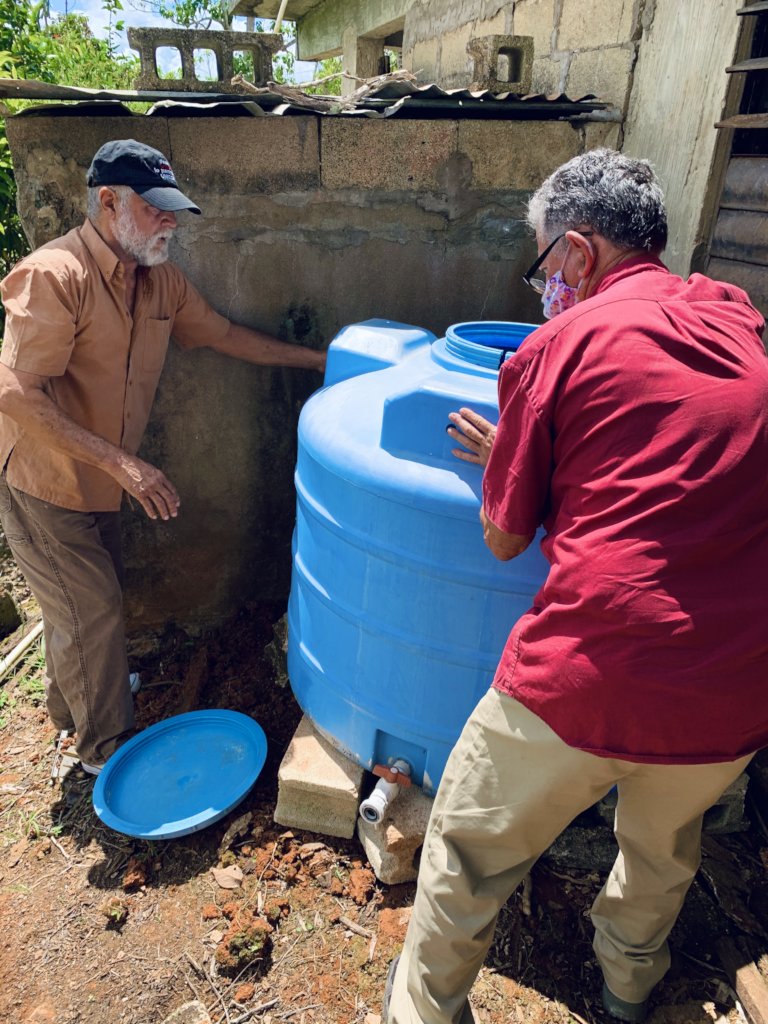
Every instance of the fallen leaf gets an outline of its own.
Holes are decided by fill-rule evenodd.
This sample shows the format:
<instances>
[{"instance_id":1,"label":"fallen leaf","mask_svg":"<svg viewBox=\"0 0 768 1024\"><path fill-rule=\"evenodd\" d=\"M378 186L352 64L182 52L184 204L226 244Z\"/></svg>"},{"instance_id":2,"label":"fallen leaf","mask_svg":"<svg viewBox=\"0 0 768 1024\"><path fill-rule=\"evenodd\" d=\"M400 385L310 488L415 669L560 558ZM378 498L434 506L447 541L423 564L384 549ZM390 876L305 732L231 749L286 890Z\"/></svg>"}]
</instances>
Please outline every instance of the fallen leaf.
<instances>
[{"instance_id":1,"label":"fallen leaf","mask_svg":"<svg viewBox=\"0 0 768 1024\"><path fill-rule=\"evenodd\" d=\"M244 875L243 872L236 864L225 868L211 868L211 872L217 884L224 889L235 889L241 887Z\"/></svg>"}]
</instances>

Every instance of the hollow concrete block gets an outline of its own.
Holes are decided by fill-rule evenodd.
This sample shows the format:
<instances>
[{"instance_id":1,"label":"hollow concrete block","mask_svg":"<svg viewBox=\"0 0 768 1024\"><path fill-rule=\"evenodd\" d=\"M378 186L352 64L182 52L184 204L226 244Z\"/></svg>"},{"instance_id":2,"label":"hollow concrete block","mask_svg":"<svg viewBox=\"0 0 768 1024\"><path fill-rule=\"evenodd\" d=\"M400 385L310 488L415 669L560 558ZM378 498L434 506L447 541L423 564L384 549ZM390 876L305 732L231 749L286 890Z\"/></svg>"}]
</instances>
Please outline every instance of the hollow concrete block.
<instances>
[{"instance_id":1,"label":"hollow concrete block","mask_svg":"<svg viewBox=\"0 0 768 1024\"><path fill-rule=\"evenodd\" d=\"M274 814L275 823L286 826L343 838L351 838L354 834L360 799L363 771L357 764L336 750L317 731L305 715L301 720L283 759L278 774L278 799Z\"/></svg>"}]
</instances>

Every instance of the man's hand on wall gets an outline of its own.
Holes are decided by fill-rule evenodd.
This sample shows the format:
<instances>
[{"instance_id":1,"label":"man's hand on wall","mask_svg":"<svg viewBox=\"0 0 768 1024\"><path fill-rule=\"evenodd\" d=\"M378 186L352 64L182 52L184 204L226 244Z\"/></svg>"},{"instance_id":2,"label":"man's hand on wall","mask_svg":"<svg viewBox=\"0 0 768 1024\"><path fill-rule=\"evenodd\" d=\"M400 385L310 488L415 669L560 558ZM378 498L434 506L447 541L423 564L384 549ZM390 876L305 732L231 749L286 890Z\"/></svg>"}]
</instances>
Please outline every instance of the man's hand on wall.
<instances>
[{"instance_id":1,"label":"man's hand on wall","mask_svg":"<svg viewBox=\"0 0 768 1024\"><path fill-rule=\"evenodd\" d=\"M448 435L464 447L452 449L452 454L462 460L485 466L487 464L496 434L496 426L474 411L467 408L461 408L459 412L450 413L449 418L453 426L447 428Z\"/></svg>"},{"instance_id":2,"label":"man's hand on wall","mask_svg":"<svg viewBox=\"0 0 768 1024\"><path fill-rule=\"evenodd\" d=\"M148 463L127 453L122 453L119 457L117 466L112 475L127 493L138 500L149 518L154 519L160 518L166 521L177 516L180 503L180 498L175 488L160 470Z\"/></svg>"}]
</instances>

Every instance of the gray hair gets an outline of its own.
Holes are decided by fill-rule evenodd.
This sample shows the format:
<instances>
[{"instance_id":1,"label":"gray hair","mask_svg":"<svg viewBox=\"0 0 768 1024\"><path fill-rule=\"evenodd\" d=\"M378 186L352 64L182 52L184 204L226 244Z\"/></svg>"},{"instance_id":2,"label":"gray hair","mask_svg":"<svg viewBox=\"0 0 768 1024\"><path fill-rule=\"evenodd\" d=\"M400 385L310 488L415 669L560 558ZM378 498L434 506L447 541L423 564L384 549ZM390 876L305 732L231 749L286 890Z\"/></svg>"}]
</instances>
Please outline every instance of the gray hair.
<instances>
[{"instance_id":1,"label":"gray hair","mask_svg":"<svg viewBox=\"0 0 768 1024\"><path fill-rule=\"evenodd\" d=\"M647 161L633 158L613 150L600 148L575 157L558 168L535 192L528 205L528 224L548 242L567 231L586 225L615 245L627 249L643 249L657 254L663 250L667 240L667 222L662 191L652 167Z\"/></svg>"},{"instance_id":2,"label":"gray hair","mask_svg":"<svg viewBox=\"0 0 768 1024\"><path fill-rule=\"evenodd\" d=\"M89 187L87 190L87 215L90 220L97 220L101 213L101 205L99 197L100 189L105 186L100 185L95 187ZM133 190L130 186L124 185L108 185L118 196L121 202L125 203Z\"/></svg>"}]
</instances>

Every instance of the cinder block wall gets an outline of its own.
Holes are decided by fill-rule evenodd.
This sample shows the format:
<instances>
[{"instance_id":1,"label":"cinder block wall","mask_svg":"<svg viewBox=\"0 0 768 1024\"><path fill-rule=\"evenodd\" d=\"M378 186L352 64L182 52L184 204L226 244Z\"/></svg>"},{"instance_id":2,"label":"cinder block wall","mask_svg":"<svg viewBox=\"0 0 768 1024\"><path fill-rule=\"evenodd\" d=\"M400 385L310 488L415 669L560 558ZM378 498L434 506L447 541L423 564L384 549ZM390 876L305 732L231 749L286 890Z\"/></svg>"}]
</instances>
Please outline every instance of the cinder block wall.
<instances>
[{"instance_id":1,"label":"cinder block wall","mask_svg":"<svg viewBox=\"0 0 768 1024\"><path fill-rule=\"evenodd\" d=\"M94 151L108 139L134 136L167 153L183 188L200 204L205 216L184 215L172 255L214 307L231 318L302 343L325 347L342 325L376 316L426 326L440 335L450 323L477 318L540 321L540 304L519 279L536 250L523 221L528 193L563 160L605 141L616 126L559 122L373 120L311 117L219 118L83 116L70 109L66 116L11 117L6 124L18 180L20 212L32 244L37 246L81 222L84 212L84 174ZM253 368L207 351L185 353L171 349L141 454L164 470L183 496L180 517L170 524L149 522L140 511L126 509L127 609L133 628L158 628L171 621L191 629L217 623L245 601L285 599L289 583L296 425L302 402L321 381L312 373Z\"/></svg>"},{"instance_id":2,"label":"cinder block wall","mask_svg":"<svg viewBox=\"0 0 768 1024\"><path fill-rule=\"evenodd\" d=\"M533 91L547 94L564 92L575 98L591 92L625 112L631 86L631 75L646 7L651 5L610 0L518 0L514 3L495 0L476 0L472 3L455 0L416 0L404 18L403 63L425 82L436 82L445 88L465 88L472 80L472 62L465 47L471 37L500 33L532 36L534 40Z\"/></svg>"},{"instance_id":3,"label":"cinder block wall","mask_svg":"<svg viewBox=\"0 0 768 1024\"><path fill-rule=\"evenodd\" d=\"M403 62L425 82L436 81L445 88L465 88L472 81L472 62L465 45L474 36L499 33L532 36L534 43L532 91L548 94L564 92L575 99L591 92L615 107L623 120L607 143L632 155L649 159L657 171L666 195L670 229L665 259L671 270L685 277L707 249L712 224L713 190L721 186L715 161L717 134L714 124L723 116L729 79L725 69L734 62L743 20L735 15L739 4L720 1L689 5L676 0L522 0L513 3L496 0L416 0L405 15Z\"/></svg>"}]
</instances>

